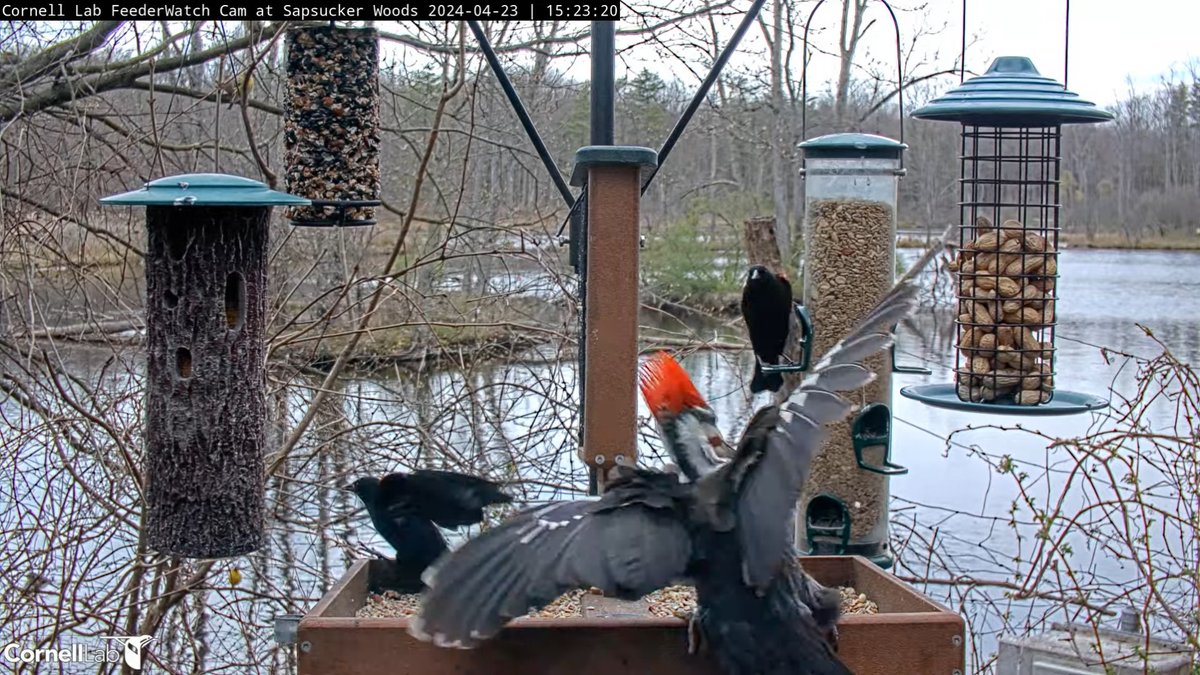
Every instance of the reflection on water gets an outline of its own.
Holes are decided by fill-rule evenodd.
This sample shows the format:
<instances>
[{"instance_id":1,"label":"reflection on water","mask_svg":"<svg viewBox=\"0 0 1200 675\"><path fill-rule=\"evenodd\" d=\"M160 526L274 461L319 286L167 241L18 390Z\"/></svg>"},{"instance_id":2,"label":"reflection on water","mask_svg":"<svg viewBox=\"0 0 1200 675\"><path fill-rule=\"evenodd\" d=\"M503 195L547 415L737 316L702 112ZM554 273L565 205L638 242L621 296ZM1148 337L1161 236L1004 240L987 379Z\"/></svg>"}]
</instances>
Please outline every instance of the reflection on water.
<instances>
[{"instance_id":1,"label":"reflection on water","mask_svg":"<svg viewBox=\"0 0 1200 675\"><path fill-rule=\"evenodd\" d=\"M417 377L379 375L345 380L323 403L308 434L285 462L285 476L270 483L271 535L264 549L246 558L215 562L208 580L168 610L151 651L171 668L152 665L145 672L286 673L294 668L290 655L270 641L273 615L306 612L356 558L392 552L373 531L353 495L338 489L360 475L421 466L470 471L508 482L519 503L583 495L587 475L576 454L575 364L553 358ZM114 456L89 455L36 428L41 422L9 398L0 397L0 427L8 438L22 437L20 446L0 439L11 473L0 486L5 503L17 505L3 517L5 602L0 639L42 638L56 621L69 636L123 634L123 593L135 568L134 489ZM948 448L945 437L964 427L1022 426L1054 439L1080 436L1109 422L1104 414L1029 419L960 413L926 407L895 394L893 459L911 471L892 479L894 536L936 538L933 548L965 572L1003 579L1021 546L1005 517L1018 487L969 452L972 446L1031 465L1055 465L1046 437L985 427L957 434ZM1157 348L1134 324L1147 325L1186 362L1200 357L1200 278L1182 271L1200 269L1200 254L1070 250L1062 253L1057 367L1059 388L1104 394L1110 385L1123 392L1134 386L1133 366L1117 354L1106 362L1096 344L1146 357ZM736 437L760 399L750 401L745 390L750 353L714 350L692 353L682 360L718 414L724 433ZM949 311L926 310L903 328L897 360L932 368L931 376L897 374L893 387L950 380L953 356ZM105 397L107 414L137 428L140 362L131 354L125 369L105 363L108 355L84 351L70 355L74 369ZM273 391L275 448L302 417L319 380L293 380ZM1119 581L1130 574L1101 551L1079 551L1101 575ZM31 603L15 595L26 573L36 570L52 581ZM662 459L643 407L640 455L650 464ZM226 578L229 567L240 567L246 579L234 587ZM1054 472L1033 488L1053 495ZM77 477L101 489L90 495L75 486ZM76 414L76 433L93 433ZM907 568L921 568L923 560L904 559Z\"/></svg>"}]
</instances>

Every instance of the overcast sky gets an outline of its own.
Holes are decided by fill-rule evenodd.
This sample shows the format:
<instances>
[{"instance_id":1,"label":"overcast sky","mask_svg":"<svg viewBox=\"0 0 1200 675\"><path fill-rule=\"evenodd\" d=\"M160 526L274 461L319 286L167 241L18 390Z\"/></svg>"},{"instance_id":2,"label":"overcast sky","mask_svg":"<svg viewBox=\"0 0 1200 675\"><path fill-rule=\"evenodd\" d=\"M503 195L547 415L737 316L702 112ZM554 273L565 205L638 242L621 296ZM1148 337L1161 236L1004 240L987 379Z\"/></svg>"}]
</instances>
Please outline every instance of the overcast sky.
<instances>
[{"instance_id":1,"label":"overcast sky","mask_svg":"<svg viewBox=\"0 0 1200 675\"><path fill-rule=\"evenodd\" d=\"M1183 73L1190 63L1200 71L1200 0L1075 0L1071 3L1068 88L1086 98L1104 106L1118 100L1129 90L1128 79L1141 92L1156 84L1173 69ZM967 68L982 73L995 56L1020 55L1031 57L1041 73L1062 82L1065 0L967 0L967 31L976 42L967 48ZM928 59L942 67L950 66L960 50L963 0L893 0L893 6L904 8L927 7L923 15L914 11L899 11L902 35L907 42L920 26L942 30L939 34L923 38L920 44ZM695 82L685 69L656 55L653 48L638 47L626 52L617 74L644 67ZM881 3L869 3L867 17L881 20L868 32L867 57L881 59L895 52L890 22ZM825 49L835 48L838 1L825 2L814 22L814 43ZM831 79L836 72L836 60L818 57L813 59L814 82ZM571 74L584 80L588 77L587 59L578 59L567 68ZM747 47L763 47L758 29L747 36ZM733 18L722 31L724 43L733 30ZM938 87L940 92L954 83L949 80ZM749 7L749 0L738 2L738 7ZM801 10L810 11L812 3L805 3ZM794 29L801 33L802 21Z\"/></svg>"}]
</instances>

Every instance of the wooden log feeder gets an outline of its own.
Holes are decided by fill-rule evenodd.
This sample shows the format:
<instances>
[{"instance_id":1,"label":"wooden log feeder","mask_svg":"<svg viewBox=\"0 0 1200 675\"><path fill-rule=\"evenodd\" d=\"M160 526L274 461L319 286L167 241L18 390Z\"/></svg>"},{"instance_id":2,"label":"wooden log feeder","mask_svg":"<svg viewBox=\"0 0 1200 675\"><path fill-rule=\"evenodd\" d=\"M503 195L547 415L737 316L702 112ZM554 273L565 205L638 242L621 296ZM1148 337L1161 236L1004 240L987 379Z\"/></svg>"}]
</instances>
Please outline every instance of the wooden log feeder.
<instances>
[{"instance_id":1,"label":"wooden log feeder","mask_svg":"<svg viewBox=\"0 0 1200 675\"><path fill-rule=\"evenodd\" d=\"M287 211L293 226L358 226L375 224L375 208L380 202L379 128L380 124L379 79L379 41L376 29L323 26L305 26L289 30L286 35L287 89L284 108L285 172L286 190L310 199L312 204L292 207Z\"/></svg>"},{"instance_id":2,"label":"wooden log feeder","mask_svg":"<svg viewBox=\"0 0 1200 675\"><path fill-rule=\"evenodd\" d=\"M588 146L578 150L571 184L587 186L587 225L586 255L588 278L586 290L584 400L582 459L593 469L602 488L607 470L618 464L636 464L636 434L639 288L640 194L642 168L657 166L657 154L652 148L625 146Z\"/></svg>"},{"instance_id":3,"label":"wooden log feeder","mask_svg":"<svg viewBox=\"0 0 1200 675\"><path fill-rule=\"evenodd\" d=\"M307 204L308 200L271 190L258 181L221 174L188 174L154 180L138 190L101 199L107 205L145 206L148 241L145 259L147 356L144 483L147 546L157 552L191 558L219 558L245 554L260 547L264 536L265 342L268 240L270 206Z\"/></svg>"},{"instance_id":4,"label":"wooden log feeder","mask_svg":"<svg viewBox=\"0 0 1200 675\"><path fill-rule=\"evenodd\" d=\"M719 675L711 656L687 654L686 622L676 617L657 617L648 611L646 602L623 603L592 595L582 596L578 618L517 618L495 638L472 650L444 649L408 636L406 616L372 617L362 615L373 588L373 580L387 571L385 561L358 561L299 623L296 639L298 675L452 675L617 675ZM802 559L805 569L822 585L853 588L877 604L877 613L848 614L839 621L839 656L856 675L951 674L964 671L965 622L959 615L929 600L860 556L813 556Z\"/></svg>"},{"instance_id":5,"label":"wooden log feeder","mask_svg":"<svg viewBox=\"0 0 1200 675\"><path fill-rule=\"evenodd\" d=\"M813 356L818 358L863 320L894 283L898 183L905 144L877 135L847 133L823 136L801 143L804 160L805 194L804 234L806 257L803 271L804 305L813 321ZM802 493L797 526L801 548L820 554L853 554L866 556L885 568L892 564L887 532L889 476L906 471L890 462L892 364L884 353L864 360L877 378L851 399L858 407L849 419L830 425L824 447L813 460L811 473Z\"/></svg>"},{"instance_id":6,"label":"wooden log feeder","mask_svg":"<svg viewBox=\"0 0 1200 675\"><path fill-rule=\"evenodd\" d=\"M1086 124L1112 120L1112 114L1066 90L1062 84L1039 74L1029 58L999 57L985 74L971 79L913 113L916 118L958 122L962 125L959 186L960 234L957 256L950 265L956 276L957 306L954 383L907 387L901 393L931 405L978 412L1045 415L1077 413L1104 407L1108 402L1095 396L1057 388L1055 368L1060 217L1061 129L1064 124Z\"/></svg>"}]
</instances>

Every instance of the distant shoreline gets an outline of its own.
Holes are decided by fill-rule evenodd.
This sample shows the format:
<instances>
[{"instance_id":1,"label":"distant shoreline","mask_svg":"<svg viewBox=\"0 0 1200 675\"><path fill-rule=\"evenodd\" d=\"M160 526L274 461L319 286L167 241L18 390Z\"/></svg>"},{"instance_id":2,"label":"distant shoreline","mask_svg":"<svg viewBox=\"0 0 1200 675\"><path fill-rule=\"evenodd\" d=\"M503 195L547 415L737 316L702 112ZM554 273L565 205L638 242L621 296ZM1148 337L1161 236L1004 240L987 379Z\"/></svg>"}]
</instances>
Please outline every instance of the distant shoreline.
<instances>
[{"instance_id":1,"label":"distant shoreline","mask_svg":"<svg viewBox=\"0 0 1200 675\"><path fill-rule=\"evenodd\" d=\"M1123 235L1114 233L1095 234L1090 242L1083 234L1060 234L1060 241L1067 249L1120 250L1192 251L1200 251L1200 237L1178 239L1174 238L1150 237L1130 241ZM924 237L901 237L897 242L897 248L924 248L925 242Z\"/></svg>"}]
</instances>

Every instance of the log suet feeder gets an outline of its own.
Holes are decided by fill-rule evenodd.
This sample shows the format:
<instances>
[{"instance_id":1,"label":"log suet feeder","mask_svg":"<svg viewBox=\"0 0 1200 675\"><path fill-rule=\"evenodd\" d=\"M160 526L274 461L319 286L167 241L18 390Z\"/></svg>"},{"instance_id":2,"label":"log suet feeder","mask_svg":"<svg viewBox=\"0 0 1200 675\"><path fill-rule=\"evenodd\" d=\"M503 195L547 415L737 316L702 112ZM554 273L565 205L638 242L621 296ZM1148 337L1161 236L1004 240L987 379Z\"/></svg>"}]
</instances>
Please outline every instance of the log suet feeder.
<instances>
[{"instance_id":1,"label":"log suet feeder","mask_svg":"<svg viewBox=\"0 0 1200 675\"><path fill-rule=\"evenodd\" d=\"M812 321L811 349L818 358L858 324L894 284L898 186L906 144L883 136L855 133L824 135L801 143L805 189L803 303ZM883 568L892 565L887 533L889 476L907 472L890 460L892 360L882 353L863 362L878 377L851 400L861 407L850 419L830 426L825 447L815 458L800 503L797 539L810 554L864 555Z\"/></svg>"},{"instance_id":2,"label":"log suet feeder","mask_svg":"<svg viewBox=\"0 0 1200 675\"><path fill-rule=\"evenodd\" d=\"M588 223L585 247L588 274L584 338L587 357L584 363L584 399L588 408L583 420L581 455L602 486L608 469L617 464L636 465L636 433L638 346L640 207L642 169L657 167L658 155L651 147L611 146L587 146L577 150L571 184L587 188L586 218Z\"/></svg>"},{"instance_id":3,"label":"log suet feeder","mask_svg":"<svg viewBox=\"0 0 1200 675\"><path fill-rule=\"evenodd\" d=\"M295 226L332 227L374 225L376 208L380 203L380 164L379 39L375 28L349 28L332 26L301 26L286 33L287 90L284 105L285 177L287 192L309 198L312 204L289 208L288 215Z\"/></svg>"},{"instance_id":4,"label":"log suet feeder","mask_svg":"<svg viewBox=\"0 0 1200 675\"><path fill-rule=\"evenodd\" d=\"M905 387L901 394L930 405L958 410L1023 415L1060 415L1102 409L1108 402L1093 395L1055 388L1058 259L1060 222L1061 127L1066 124L1091 124L1111 120L1114 115L1081 98L1054 79L1040 75L1029 58L1016 56L997 57L985 74L971 79L913 113L916 118L961 123L959 254L951 266L955 270L957 297L955 383Z\"/></svg>"},{"instance_id":5,"label":"log suet feeder","mask_svg":"<svg viewBox=\"0 0 1200 675\"><path fill-rule=\"evenodd\" d=\"M269 207L305 205L309 200L268 189L262 182L224 174L189 174L157 179L141 189L100 199L106 205L145 206L148 243L145 259L147 356L144 489L147 544L152 551L190 558L219 558L245 554L259 548L264 536L265 342Z\"/></svg>"}]
</instances>

